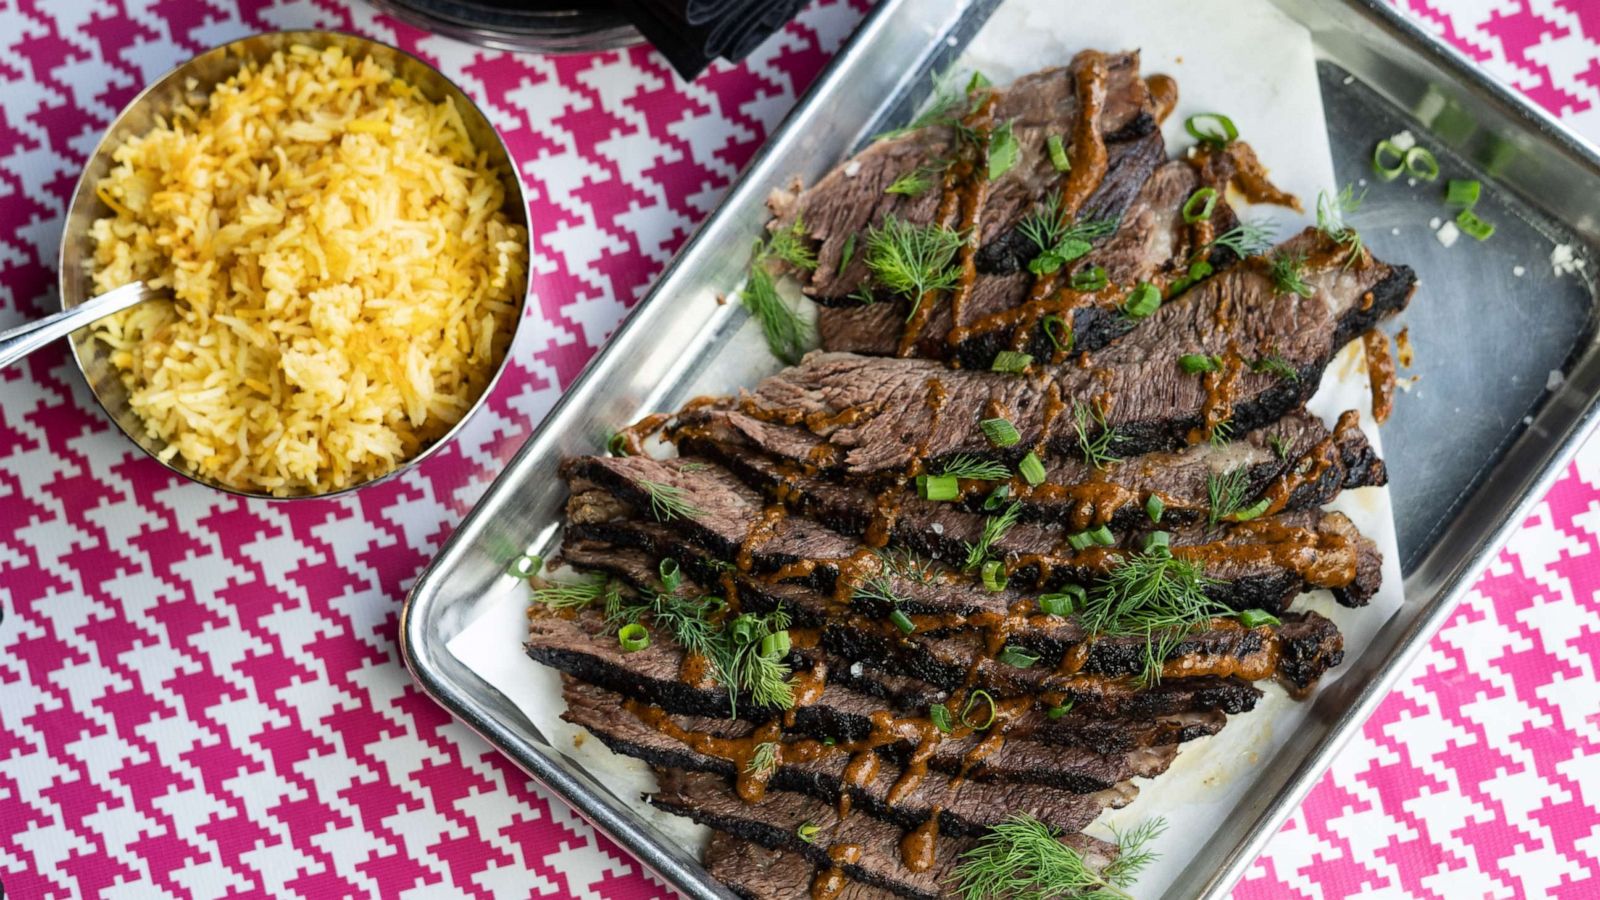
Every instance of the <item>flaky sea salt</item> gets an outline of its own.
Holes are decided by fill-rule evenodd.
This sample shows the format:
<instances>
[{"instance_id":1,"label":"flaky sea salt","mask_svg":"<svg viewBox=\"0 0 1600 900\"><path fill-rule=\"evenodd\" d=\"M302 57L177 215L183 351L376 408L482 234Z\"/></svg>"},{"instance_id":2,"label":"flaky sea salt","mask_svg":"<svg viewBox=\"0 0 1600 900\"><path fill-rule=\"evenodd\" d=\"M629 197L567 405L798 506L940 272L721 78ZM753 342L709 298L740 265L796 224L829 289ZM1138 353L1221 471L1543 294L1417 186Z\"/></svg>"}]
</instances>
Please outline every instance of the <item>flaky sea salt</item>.
<instances>
[{"instance_id":1,"label":"flaky sea salt","mask_svg":"<svg viewBox=\"0 0 1600 900\"><path fill-rule=\"evenodd\" d=\"M1460 237L1460 233L1459 229L1454 222L1446 222L1437 228L1435 233L1438 240L1441 244L1447 248L1452 247Z\"/></svg>"},{"instance_id":2,"label":"flaky sea salt","mask_svg":"<svg viewBox=\"0 0 1600 900\"><path fill-rule=\"evenodd\" d=\"M1429 222L1429 227L1435 230L1439 229L1443 220L1438 217L1432 217Z\"/></svg>"},{"instance_id":3,"label":"flaky sea salt","mask_svg":"<svg viewBox=\"0 0 1600 900\"><path fill-rule=\"evenodd\" d=\"M843 172L846 177L853 178L860 172L861 164L858 160L851 160L843 167Z\"/></svg>"},{"instance_id":4,"label":"flaky sea salt","mask_svg":"<svg viewBox=\"0 0 1600 900\"><path fill-rule=\"evenodd\" d=\"M1549 391L1553 391L1559 388L1565 382L1564 374L1559 370L1553 369L1548 372L1545 388Z\"/></svg>"},{"instance_id":5,"label":"flaky sea salt","mask_svg":"<svg viewBox=\"0 0 1600 900\"><path fill-rule=\"evenodd\" d=\"M1576 274L1582 270L1582 263L1576 256L1572 246L1564 243L1554 246L1550 255L1550 261L1554 271L1557 276Z\"/></svg>"},{"instance_id":6,"label":"flaky sea salt","mask_svg":"<svg viewBox=\"0 0 1600 900\"><path fill-rule=\"evenodd\" d=\"M1404 130L1390 137L1390 142L1402 152L1406 151L1416 146L1416 137L1408 130Z\"/></svg>"},{"instance_id":7,"label":"flaky sea salt","mask_svg":"<svg viewBox=\"0 0 1600 900\"><path fill-rule=\"evenodd\" d=\"M1526 272L1526 268L1521 265L1514 266L1512 271L1514 276L1519 278L1524 276Z\"/></svg>"}]
</instances>

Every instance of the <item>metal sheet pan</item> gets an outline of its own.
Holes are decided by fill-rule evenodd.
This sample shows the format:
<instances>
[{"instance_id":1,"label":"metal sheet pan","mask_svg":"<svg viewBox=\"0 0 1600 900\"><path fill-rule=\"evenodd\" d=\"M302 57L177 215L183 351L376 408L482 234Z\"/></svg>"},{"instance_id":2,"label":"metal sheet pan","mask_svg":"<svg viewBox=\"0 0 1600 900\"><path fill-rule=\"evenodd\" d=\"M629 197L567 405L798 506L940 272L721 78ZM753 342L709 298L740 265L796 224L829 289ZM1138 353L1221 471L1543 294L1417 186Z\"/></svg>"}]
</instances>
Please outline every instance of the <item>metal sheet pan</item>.
<instances>
[{"instance_id":1,"label":"metal sheet pan","mask_svg":"<svg viewBox=\"0 0 1600 900\"><path fill-rule=\"evenodd\" d=\"M1406 602L1341 679L1312 699L1312 719L1274 759L1264 762L1249 800L1218 826L1201 860L1167 891L1169 897L1223 897L1448 615L1472 580L1559 472L1596 422L1600 372L1594 327L1600 302L1592 277L1600 250L1600 152L1376 0L1271 0L1313 34L1329 131L1341 183L1366 178L1372 145L1380 138L1410 128L1452 172L1471 170L1486 184L1484 214L1500 227L1490 242L1447 248L1418 223L1443 215L1436 184L1374 193L1353 220L1379 254L1417 267L1426 293L1407 315L1416 349L1416 388L1398 398L1396 416L1384 430L1405 578ZM594 779L547 743L517 708L444 649L485 597L514 586L505 565L515 554L552 548L566 492L554 469L562 456L593 451L616 424L645 411L676 407L708 385L752 382L776 366L744 329L754 328L740 308L714 302L743 279L743 249L764 221L766 192L798 175L811 181L886 124L904 120L926 90L928 73L954 60L999 0L885 0L870 15L658 283L574 384L417 581L401 615L401 652L424 690L687 896L698 898L730 896ZM1551 249L1565 245L1587 264L1586 274L1558 276L1551 271Z\"/></svg>"}]
</instances>

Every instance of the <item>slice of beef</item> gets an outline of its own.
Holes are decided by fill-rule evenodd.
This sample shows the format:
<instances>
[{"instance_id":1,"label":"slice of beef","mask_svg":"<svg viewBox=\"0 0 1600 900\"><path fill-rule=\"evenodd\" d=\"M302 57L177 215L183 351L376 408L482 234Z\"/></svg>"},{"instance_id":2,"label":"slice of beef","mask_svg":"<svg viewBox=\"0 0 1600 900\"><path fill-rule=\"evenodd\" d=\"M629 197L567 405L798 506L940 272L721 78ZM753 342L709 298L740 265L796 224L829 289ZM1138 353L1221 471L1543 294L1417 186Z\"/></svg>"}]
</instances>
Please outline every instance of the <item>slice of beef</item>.
<instances>
[{"instance_id":1,"label":"slice of beef","mask_svg":"<svg viewBox=\"0 0 1600 900\"><path fill-rule=\"evenodd\" d=\"M792 900L809 895L809 886L819 873L826 877L827 867L820 869L803 855L787 851L769 849L722 832L713 834L702 863L709 874L743 900ZM882 888L851 882L835 896L835 900L885 900L896 895Z\"/></svg>"},{"instance_id":2,"label":"slice of beef","mask_svg":"<svg viewBox=\"0 0 1600 900\"><path fill-rule=\"evenodd\" d=\"M649 799L656 806L770 849L799 853L819 867L838 866L851 880L889 890L902 897L941 898L963 853L972 847L975 839L931 835L931 852L921 855L933 861L913 872L903 861L900 847L907 834L885 823L861 816L839 817L838 811L823 802L798 794L784 794L757 805L744 804L726 781L713 775L669 771L659 774L660 791ZM1060 838L1097 870L1116 859L1116 846L1079 833ZM801 838L802 826L816 826L805 830L809 838Z\"/></svg>"},{"instance_id":3,"label":"slice of beef","mask_svg":"<svg viewBox=\"0 0 1600 900\"><path fill-rule=\"evenodd\" d=\"M1342 490L1387 484L1386 468L1360 428L1356 412L1343 413L1331 433L1319 418L1299 409L1270 426L1250 431L1225 444L1201 443L1173 452L1152 453L1113 463L1101 472L1077 456L1055 457L1038 487L1017 476L1004 483L1007 500L1018 503L1023 520L1055 523L1080 531L1103 523L1122 530L1148 524L1147 505L1152 495L1163 501L1162 527L1205 520L1210 510L1212 485L1231 475L1244 480L1241 501L1247 506L1272 493L1272 513L1318 507L1330 501ZM827 445L804 428L764 422L730 409L701 408L684 414L672 433L682 452L714 460L769 496L780 490L826 501L825 505L807 511L846 534L864 533L879 510L878 494L869 483L842 483L825 489L827 470L812 475ZM995 482L964 480L960 506L981 513ZM907 487L895 505L902 506L916 495Z\"/></svg>"},{"instance_id":4,"label":"slice of beef","mask_svg":"<svg viewBox=\"0 0 1600 900\"><path fill-rule=\"evenodd\" d=\"M1152 643L1143 636L1091 636L1074 619L1036 614L1032 602L1010 591L993 592L993 609L911 617L917 631L906 635L887 617L891 608L874 590L844 603L800 585L766 583L704 564L689 551L673 558L711 593L736 589L741 611L788 610L798 626L819 629L818 645L830 655L897 675L913 677L952 692L965 685L1009 697L1057 690L1091 676L1144 676ZM1164 677L1235 676L1253 681L1278 675L1297 692L1306 692L1326 670L1342 661L1342 637L1332 622L1315 613L1285 613L1285 626L1246 628L1228 619L1160 643ZM581 541L564 546L561 561L580 570L606 573L641 591L654 588L660 560L655 556L602 543ZM1009 646L1037 657L1033 666L1021 669L996 661L997 650ZM902 584L910 592L935 593L940 586L887 575L886 589Z\"/></svg>"},{"instance_id":5,"label":"slice of beef","mask_svg":"<svg viewBox=\"0 0 1600 900\"><path fill-rule=\"evenodd\" d=\"M1098 794L1076 794L1034 784L998 784L977 786L941 772L931 772L895 791L905 770L866 751L873 759L858 761L856 754L809 739L783 739L781 735L768 735L747 721L676 716L639 706L615 693L565 677L563 683L568 708L562 718L591 732L610 749L658 767L711 773L739 781L742 796L756 803L767 790L801 792L836 805L848 794L850 807L906 829L916 828L937 814L942 834L979 836L1015 813L1028 813L1054 828L1077 832L1094 820L1104 808L1124 806L1137 795L1137 788L1125 783ZM756 746L769 740L784 750L768 776L750 773L750 757Z\"/></svg>"},{"instance_id":6,"label":"slice of beef","mask_svg":"<svg viewBox=\"0 0 1600 900\"><path fill-rule=\"evenodd\" d=\"M1298 270L1307 297L1281 287L1271 259L1255 258L1227 269L1158 309L1130 337L1075 362L1021 375L948 369L934 361L815 352L741 396L741 411L766 421L805 426L823 439L851 474L872 475L936 465L962 452L1015 464L1032 447L1072 455L1111 429L1109 452L1122 456L1180 447L1207 439L1220 422L1239 434L1277 420L1309 398L1333 354L1351 339L1406 304L1416 280L1410 269L1378 262L1366 254L1347 266L1348 249L1313 229L1278 247L1274 259L1303 259ZM1022 439L1010 448L995 448L977 425L992 416L1009 418ZM1220 372L1185 374L1178 361L1183 355L1216 355L1222 362ZM1093 409L1103 414L1104 424L1075 414Z\"/></svg>"},{"instance_id":7,"label":"slice of beef","mask_svg":"<svg viewBox=\"0 0 1600 900\"><path fill-rule=\"evenodd\" d=\"M805 292L817 298L845 298L859 290L867 275L864 252L857 251L840 271L846 244L889 216L916 224L932 224L941 204L940 191L930 190L913 197L885 192L898 178L918 170L938 173L959 154L961 138L956 128L940 125L874 143L797 196L781 194L774 197L775 228L788 228L800 220L808 240L815 245L818 266L806 276ZM1104 55L1086 50L1067 67L1042 70L1023 77L999 92L991 116L993 123L1011 122L1019 153L1017 163L988 187L981 214L979 240L983 245L1010 231L1035 202L1063 180L1049 159L1047 140L1053 134L1071 137L1079 111L1078 76L1092 67L1105 75L1105 100L1097 123L1101 137L1108 142L1131 140L1150 134L1156 126L1146 86L1139 74L1138 53Z\"/></svg>"},{"instance_id":8,"label":"slice of beef","mask_svg":"<svg viewBox=\"0 0 1600 900\"><path fill-rule=\"evenodd\" d=\"M852 530L873 543L874 522L859 523L864 499L858 490L796 475L781 486L784 496L810 504L803 511L826 520L832 528L786 514L784 505L769 505L728 469L696 459L633 457L573 457L560 470L574 490L568 506L568 527L577 536L644 548L669 557L684 540L702 547L718 559L754 573L775 573L837 591L841 571L847 580L873 574L874 554L841 531ZM1170 532L1174 554L1202 561L1211 580L1208 596L1234 608L1280 610L1302 590L1323 587L1339 591L1348 604L1363 604L1376 589L1376 549L1342 514L1306 510L1217 527L1189 526ZM1124 533L1121 549L1071 547L1065 528L1022 522L990 543L992 557L1006 561L1008 575L1023 585L1048 590L1067 584L1092 585L1141 542L1141 532ZM981 538L987 518L947 504L924 501L899 490L882 536L892 543L959 566ZM693 514L650 527L651 491L669 490ZM878 495L866 507L875 517L884 511Z\"/></svg>"},{"instance_id":9,"label":"slice of beef","mask_svg":"<svg viewBox=\"0 0 1600 900\"><path fill-rule=\"evenodd\" d=\"M964 732L945 737L930 726L926 709L897 716L878 698L836 683L830 671L812 671L812 678L822 675L823 687L814 699L783 714L787 733L873 747L886 757L902 760L919 747L931 771L965 774L975 780L1043 784L1079 793L1096 793L1133 777L1150 777L1166 769L1177 748L1160 744L1106 755L1083 747L1081 740L1059 733L1072 727L1051 722L1045 711L1021 702L1003 703L1007 718L990 733ZM526 650L533 659L589 683L683 716L726 717L729 711L727 692L714 684L684 682L680 677L685 655L666 636L650 625L651 645L644 650L624 654L596 611L563 616L537 609L532 613ZM1243 712L1253 706L1260 692L1236 678L1175 679L1147 690L1127 681L1104 679L1073 686L1060 695L1076 714L1170 719L1163 735L1190 740L1221 729L1223 713ZM781 711L740 703L740 717L764 722ZM973 755L981 745L989 753Z\"/></svg>"}]
</instances>

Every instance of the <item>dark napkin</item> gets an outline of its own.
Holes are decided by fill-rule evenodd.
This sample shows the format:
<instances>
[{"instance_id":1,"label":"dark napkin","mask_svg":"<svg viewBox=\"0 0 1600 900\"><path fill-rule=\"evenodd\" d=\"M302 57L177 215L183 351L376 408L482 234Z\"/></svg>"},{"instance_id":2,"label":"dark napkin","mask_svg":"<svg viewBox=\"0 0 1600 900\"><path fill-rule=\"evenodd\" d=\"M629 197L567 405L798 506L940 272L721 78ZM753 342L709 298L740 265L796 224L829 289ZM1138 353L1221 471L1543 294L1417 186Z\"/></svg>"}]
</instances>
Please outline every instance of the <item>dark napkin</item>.
<instances>
[{"instance_id":1,"label":"dark napkin","mask_svg":"<svg viewBox=\"0 0 1600 900\"><path fill-rule=\"evenodd\" d=\"M738 62L795 16L806 0L612 0L612 4L662 53L677 72L686 80L693 79L716 57Z\"/></svg>"}]
</instances>

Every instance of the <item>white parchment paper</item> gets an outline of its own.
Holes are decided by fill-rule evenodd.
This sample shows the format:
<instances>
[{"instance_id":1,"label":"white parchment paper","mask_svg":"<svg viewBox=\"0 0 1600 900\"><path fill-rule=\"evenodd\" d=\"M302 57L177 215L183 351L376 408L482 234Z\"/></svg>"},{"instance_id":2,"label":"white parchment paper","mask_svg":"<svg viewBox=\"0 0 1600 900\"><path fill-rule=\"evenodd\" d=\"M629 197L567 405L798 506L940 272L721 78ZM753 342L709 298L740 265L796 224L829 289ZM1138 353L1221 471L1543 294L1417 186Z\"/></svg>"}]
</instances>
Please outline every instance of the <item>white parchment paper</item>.
<instances>
[{"instance_id":1,"label":"white parchment paper","mask_svg":"<svg viewBox=\"0 0 1600 900\"><path fill-rule=\"evenodd\" d=\"M1335 188L1310 37L1301 27L1261 0L1129 0L1092 6L1048 0L1010 0L995 13L961 58L961 68L982 70L998 84L1046 66L1063 64L1082 48L1142 50L1142 72L1174 75L1180 90L1179 106L1164 128L1173 153L1192 143L1181 123L1190 114L1221 111L1231 117L1268 167L1277 185L1298 195L1312 213L1318 192ZM1219 735L1187 744L1169 771L1156 780L1140 780L1141 796L1127 808L1105 814L1100 822L1126 827L1158 814L1171 825L1160 843L1161 859L1145 872L1135 890L1136 896L1157 897L1195 857L1219 821L1230 815L1252 785L1250 772L1275 753L1307 717L1307 709L1275 685L1263 685L1267 695L1252 713L1235 717ZM515 703L561 752L583 765L618 796L631 801L655 788L653 778L644 764L617 756L558 717L563 708L557 675L522 654L526 591L488 597L480 617L448 644L450 651ZM1388 490L1368 488L1344 493L1331 507L1345 512L1384 553L1383 588L1370 606L1357 611L1338 607L1325 591L1299 599L1296 607L1316 610L1333 619L1344 633L1347 657L1358 656L1402 600L1397 548ZM1352 344L1330 366L1309 408L1331 424L1343 409L1360 409L1368 436L1381 453L1378 433L1371 420L1369 388L1359 344ZM636 802L640 813L685 847L696 849L704 842L705 830ZM1312 216L1274 207L1240 209L1243 216L1275 219L1282 239L1312 222ZM1324 682L1337 681L1342 670L1335 669Z\"/></svg>"}]
</instances>

